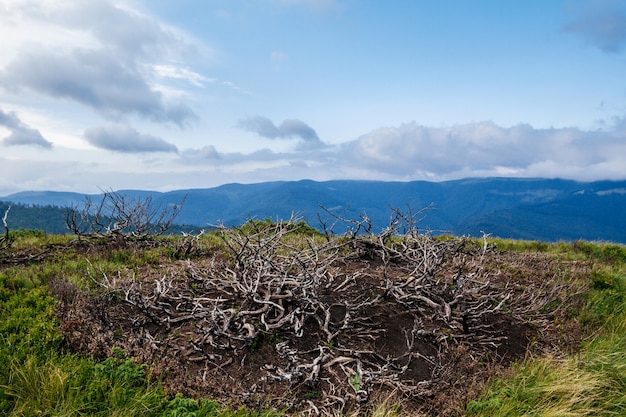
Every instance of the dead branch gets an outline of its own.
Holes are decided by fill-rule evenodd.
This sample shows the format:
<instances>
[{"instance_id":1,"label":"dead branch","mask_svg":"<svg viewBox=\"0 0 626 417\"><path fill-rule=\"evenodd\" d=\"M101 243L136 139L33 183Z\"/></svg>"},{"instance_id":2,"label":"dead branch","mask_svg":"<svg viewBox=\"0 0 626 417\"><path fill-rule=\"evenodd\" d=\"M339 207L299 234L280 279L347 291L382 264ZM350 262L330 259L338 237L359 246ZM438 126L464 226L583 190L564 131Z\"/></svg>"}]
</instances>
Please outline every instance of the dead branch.
<instances>
[{"instance_id":1,"label":"dead branch","mask_svg":"<svg viewBox=\"0 0 626 417\"><path fill-rule=\"evenodd\" d=\"M66 211L65 219L68 230L79 237L106 237L117 236L137 238L144 238L158 236L166 232L170 227L182 208L186 197L179 204L166 207L155 206L152 202L152 197L132 199L122 194L108 190L103 192L102 196L96 202L90 197L86 198L84 204L73 206Z\"/></svg>"},{"instance_id":2,"label":"dead branch","mask_svg":"<svg viewBox=\"0 0 626 417\"><path fill-rule=\"evenodd\" d=\"M7 220L8 215L12 207L13 206L9 205L4 214L2 218L3 225L5 232L3 236L0 236L0 253L5 250L9 248L12 244L15 239L10 235Z\"/></svg>"}]
</instances>

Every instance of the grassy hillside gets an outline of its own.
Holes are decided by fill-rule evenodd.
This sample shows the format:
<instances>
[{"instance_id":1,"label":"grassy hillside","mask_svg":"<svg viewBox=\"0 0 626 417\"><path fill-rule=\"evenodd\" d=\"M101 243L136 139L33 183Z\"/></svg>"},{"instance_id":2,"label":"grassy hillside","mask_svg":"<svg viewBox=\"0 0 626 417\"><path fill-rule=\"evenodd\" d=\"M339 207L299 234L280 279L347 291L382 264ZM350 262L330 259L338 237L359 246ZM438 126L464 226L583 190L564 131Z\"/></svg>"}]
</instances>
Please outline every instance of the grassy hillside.
<instances>
[{"instance_id":1,"label":"grassy hillside","mask_svg":"<svg viewBox=\"0 0 626 417\"><path fill-rule=\"evenodd\" d=\"M82 415L193 416L270 415L326 409L326 404L346 402L341 414L512 416L526 415L549 416L626 415L626 247L584 242L554 244L504 240L470 241L402 235L390 240L355 240L345 236L327 239L307 228L284 228L260 221L234 230L224 230L194 237L166 237L150 240L116 239L83 239L25 231L15 232L13 245L0 252L0 414L11 416L78 416ZM405 263L414 245L440 251L448 257L433 265ZM253 292L263 282L257 273L261 264L265 275L307 276L302 286L291 286L291 280L270 281L269 291ZM208 329L209 317L202 307L248 319L229 321L231 327ZM259 377L255 395L239 396L239 384ZM251 292L239 299L233 281L239 273ZM300 380L281 374L289 365L304 372ZM355 346L373 346L388 356L382 359L366 348L356 351ZM303 257L314 254L326 256L329 247L333 262ZM320 278L320 298L310 298ZM303 330L301 337L290 335L293 330ZM299 313L309 318L298 325ZM402 285L420 280L420 286ZM223 386L210 386L223 378ZM229 375L243 376L230 382ZM329 306L327 320L322 311Z\"/></svg>"}]
</instances>

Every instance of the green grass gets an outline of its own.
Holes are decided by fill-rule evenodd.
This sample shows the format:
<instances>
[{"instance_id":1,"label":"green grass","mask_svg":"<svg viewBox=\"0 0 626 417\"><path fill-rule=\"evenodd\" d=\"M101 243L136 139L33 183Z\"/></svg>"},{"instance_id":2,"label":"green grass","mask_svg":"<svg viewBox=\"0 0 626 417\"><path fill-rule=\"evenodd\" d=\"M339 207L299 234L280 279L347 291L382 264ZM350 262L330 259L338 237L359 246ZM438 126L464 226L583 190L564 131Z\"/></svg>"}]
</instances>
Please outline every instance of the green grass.
<instances>
[{"instance_id":1,"label":"green grass","mask_svg":"<svg viewBox=\"0 0 626 417\"><path fill-rule=\"evenodd\" d=\"M61 244L66 243L74 239L74 236L67 234L63 235L51 234L47 234L41 230L28 230L20 229L15 231L11 231L10 234L15 240L12 246L17 249L22 249L40 245L43 243L48 244Z\"/></svg>"},{"instance_id":2,"label":"green grass","mask_svg":"<svg viewBox=\"0 0 626 417\"><path fill-rule=\"evenodd\" d=\"M617 244L602 242L590 242L582 241L568 242L550 243L539 241L528 241L505 239L489 239L490 243L495 244L496 249L502 251L509 251L521 253L530 253L537 252L553 254L569 260L589 260L598 263L608 265L622 265L626 264L626 246Z\"/></svg>"},{"instance_id":3,"label":"green grass","mask_svg":"<svg viewBox=\"0 0 626 417\"><path fill-rule=\"evenodd\" d=\"M179 416L228 416L234 414L218 403L206 400L200 402L177 395L173 398L168 398L158 381L153 381L146 375L144 367L125 357L123 352L118 352L100 364L91 359L68 355L53 357L39 358L32 356L21 362L16 360L11 364L8 384L3 386L4 390L5 415L13 417L24 416L138 416L156 416L160 417Z\"/></svg>"},{"instance_id":4,"label":"green grass","mask_svg":"<svg viewBox=\"0 0 626 417\"><path fill-rule=\"evenodd\" d=\"M516 416L591 416L602 415L603 395L607 388L600 374L579 368L577 359L538 358L524 362L513 368L514 376L509 379L501 380L494 382L487 393L479 400L471 402L468 406L468 414L472 416L491 416L495 417Z\"/></svg>"}]
</instances>

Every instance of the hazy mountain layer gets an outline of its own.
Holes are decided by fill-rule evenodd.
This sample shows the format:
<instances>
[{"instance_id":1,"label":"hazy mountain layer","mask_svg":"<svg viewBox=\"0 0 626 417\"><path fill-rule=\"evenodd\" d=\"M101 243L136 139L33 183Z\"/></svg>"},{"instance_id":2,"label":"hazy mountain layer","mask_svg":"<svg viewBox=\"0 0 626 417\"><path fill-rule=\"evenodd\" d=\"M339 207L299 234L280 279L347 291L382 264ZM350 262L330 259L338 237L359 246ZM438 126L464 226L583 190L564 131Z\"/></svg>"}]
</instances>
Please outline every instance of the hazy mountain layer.
<instances>
[{"instance_id":1,"label":"hazy mountain layer","mask_svg":"<svg viewBox=\"0 0 626 417\"><path fill-rule=\"evenodd\" d=\"M163 207L172 204L178 204L186 197L184 208L176 219L177 223L209 227L216 224L237 225L251 218L282 220L294 214L317 228L320 224L318 216L327 221L331 217L323 208L347 219L357 219L365 213L377 230L386 227L393 207L408 213L410 207L413 212L430 207L419 216L421 228L445 233L479 235L484 231L495 236L550 241L583 239L588 240L607 240L626 243L626 181L606 181L586 183L554 179L517 179L489 178L438 182L388 182L339 180L324 182L305 181L289 182L271 182L255 184L229 184L214 188L170 191L165 193L134 190L121 190L130 199L142 199L151 196L153 204ZM19 193L0 198L4 201L39 206L53 205L63 207L81 204L87 196L82 194L47 191ZM337 223L335 233L344 233L348 224Z\"/></svg>"}]
</instances>

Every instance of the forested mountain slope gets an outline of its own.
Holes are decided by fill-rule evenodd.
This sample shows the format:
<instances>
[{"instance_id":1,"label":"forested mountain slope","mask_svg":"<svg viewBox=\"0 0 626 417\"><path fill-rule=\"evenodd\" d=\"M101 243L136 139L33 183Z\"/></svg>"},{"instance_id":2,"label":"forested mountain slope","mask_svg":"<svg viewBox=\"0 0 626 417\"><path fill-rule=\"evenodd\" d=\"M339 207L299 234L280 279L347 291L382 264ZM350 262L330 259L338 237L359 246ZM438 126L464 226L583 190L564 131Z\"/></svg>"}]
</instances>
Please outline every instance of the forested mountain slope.
<instances>
[{"instance_id":1,"label":"forested mountain slope","mask_svg":"<svg viewBox=\"0 0 626 417\"><path fill-rule=\"evenodd\" d=\"M421 216L420 226L440 233L480 235L481 231L502 237L551 241L584 239L589 240L605 240L626 243L626 181L605 181L585 183L558 179L530 179L488 178L438 182L413 181L409 182L356 181L343 180L320 182L306 180L293 182L270 182L254 184L228 184L213 188L181 190L162 193L142 190L120 190L131 199L151 199L154 205L163 207L184 202L184 207L176 219L177 223L194 225L207 228L217 224L232 225L240 224L251 218L289 219L294 213L316 228L320 225L318 216L328 220L330 216L327 211L348 219L357 219L365 213L377 231L388 225L391 208L419 210L429 207ZM0 199L32 206L64 206L80 205L87 197L97 200L100 196L41 191L17 193ZM51 208L42 211L39 207L31 224L21 223L16 227L36 228L58 232L40 221ZM336 233L343 233L348 225L339 223Z\"/></svg>"}]
</instances>

